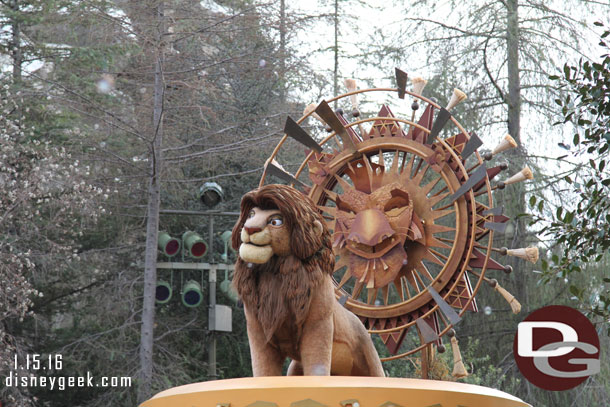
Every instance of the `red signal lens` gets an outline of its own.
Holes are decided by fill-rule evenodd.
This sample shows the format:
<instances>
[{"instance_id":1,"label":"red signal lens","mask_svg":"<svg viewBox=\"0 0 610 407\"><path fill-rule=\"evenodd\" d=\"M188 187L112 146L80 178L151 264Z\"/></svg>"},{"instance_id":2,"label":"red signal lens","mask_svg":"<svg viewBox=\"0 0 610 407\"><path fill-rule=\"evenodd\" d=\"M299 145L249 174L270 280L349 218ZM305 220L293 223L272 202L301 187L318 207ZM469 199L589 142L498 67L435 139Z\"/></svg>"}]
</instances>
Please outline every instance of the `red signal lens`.
<instances>
[{"instance_id":1,"label":"red signal lens","mask_svg":"<svg viewBox=\"0 0 610 407\"><path fill-rule=\"evenodd\" d=\"M168 256L172 256L176 254L178 251L180 247L178 240L174 239L168 242L165 247L165 252Z\"/></svg>"},{"instance_id":2,"label":"red signal lens","mask_svg":"<svg viewBox=\"0 0 610 407\"><path fill-rule=\"evenodd\" d=\"M207 249L207 245L203 242L195 242L191 248L191 250L192 256L197 258L202 257L205 253Z\"/></svg>"}]
</instances>

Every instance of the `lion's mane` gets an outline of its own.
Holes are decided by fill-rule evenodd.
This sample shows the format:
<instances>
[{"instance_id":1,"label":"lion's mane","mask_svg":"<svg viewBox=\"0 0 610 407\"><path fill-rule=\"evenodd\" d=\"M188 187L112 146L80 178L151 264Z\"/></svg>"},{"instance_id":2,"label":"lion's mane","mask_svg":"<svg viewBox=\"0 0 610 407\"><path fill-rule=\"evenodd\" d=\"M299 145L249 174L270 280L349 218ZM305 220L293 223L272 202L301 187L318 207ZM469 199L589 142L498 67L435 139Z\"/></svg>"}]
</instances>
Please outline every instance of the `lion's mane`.
<instances>
[{"instance_id":1,"label":"lion's mane","mask_svg":"<svg viewBox=\"0 0 610 407\"><path fill-rule=\"evenodd\" d=\"M238 251L241 242L240 233L251 209L257 207L264 209L279 209L290 232L291 255L281 257L274 254L266 264L251 264L251 269L239 256L236 263L233 284L245 306L254 314L265 332L266 340L270 341L273 335L285 321L294 321L294 325L299 331L309 312L311 293L323 279L323 274L333 274L335 259L332 250L330 233L322 217L309 197L294 189L283 185L266 185L248 193L242 198L240 216L232 231L232 247ZM315 219L322 223L323 229L321 236L317 236L313 227ZM301 332L294 332L299 337Z\"/></svg>"}]
</instances>

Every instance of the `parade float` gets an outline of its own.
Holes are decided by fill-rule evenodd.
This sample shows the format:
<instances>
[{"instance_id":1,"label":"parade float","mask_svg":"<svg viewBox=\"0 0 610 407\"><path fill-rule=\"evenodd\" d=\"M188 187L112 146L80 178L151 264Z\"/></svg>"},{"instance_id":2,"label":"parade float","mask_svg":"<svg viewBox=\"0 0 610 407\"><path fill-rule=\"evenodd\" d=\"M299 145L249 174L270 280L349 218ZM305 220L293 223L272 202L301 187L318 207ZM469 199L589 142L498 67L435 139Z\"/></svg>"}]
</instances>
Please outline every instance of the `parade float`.
<instances>
[{"instance_id":1,"label":"parade float","mask_svg":"<svg viewBox=\"0 0 610 407\"><path fill-rule=\"evenodd\" d=\"M300 119L287 118L283 136L267 161L258 190L273 188L278 179L307 197L297 201L315 208L315 216L295 216L290 193L285 206L272 199L253 201L237 223L233 233L233 248L250 245L241 251L235 273L242 269L242 280L253 273L270 277L275 266L278 275L300 267L281 265L276 258L288 255L299 259L305 268L328 248L327 261L316 262L322 283L308 281L308 273L290 282L270 282L265 290L256 288L263 276L246 285L234 282L244 301L255 377L196 383L163 391L144 403L144 407L183 406L250 407L314 407L489 406L506 407L529 406L525 402L495 389L449 381L427 380L436 354L446 352L446 342L452 348L454 378L467 376L454 328L468 312L477 312L476 294L485 286L503 296L515 314L520 311L520 303L494 279L494 273L511 273L511 267L502 265L501 256L516 256L535 263L539 254L535 248L494 248L494 233L503 233L509 219L494 202L494 191L533 177L528 167L498 178L509 167L495 159L503 152L517 146L509 135L487 150L475 132L468 132L450 112L467 96L456 88L446 106L422 95L426 80L411 78L412 88L407 90L408 74L396 68L396 88L358 89L354 80L345 80L348 93L308 106ZM390 354L380 362L417 356L422 379L371 377L382 375L366 350L358 327L352 326L354 321L382 339ZM272 237L256 238L266 228L248 225L248 218L259 219L252 206L262 210L271 224L281 227L285 217L290 230L284 240L289 247L271 246ZM282 166L282 153L293 158L297 143L306 151L301 163L293 174ZM368 96L377 101L380 95L386 98L375 115L363 115L359 106ZM281 367L286 356L294 361L283 378ZM316 129L317 136L302 126L306 121ZM295 289L295 281L306 285L306 290ZM278 308L278 299L285 298L286 308ZM298 312L302 307L309 312L304 316ZM294 235L306 242L291 240Z\"/></svg>"}]
</instances>

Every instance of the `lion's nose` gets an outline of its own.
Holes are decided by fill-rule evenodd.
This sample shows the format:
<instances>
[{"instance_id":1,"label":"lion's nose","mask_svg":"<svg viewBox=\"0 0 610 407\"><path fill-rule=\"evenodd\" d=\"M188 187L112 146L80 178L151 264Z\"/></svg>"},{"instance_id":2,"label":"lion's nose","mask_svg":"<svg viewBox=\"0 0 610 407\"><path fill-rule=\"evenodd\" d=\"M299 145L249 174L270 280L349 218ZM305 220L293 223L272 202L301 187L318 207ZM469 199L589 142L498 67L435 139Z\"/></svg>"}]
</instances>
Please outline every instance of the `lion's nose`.
<instances>
[{"instance_id":1,"label":"lion's nose","mask_svg":"<svg viewBox=\"0 0 610 407\"><path fill-rule=\"evenodd\" d=\"M379 209L367 209L358 213L355 218L348 239L352 241L370 246L374 246L382 242L384 238L391 236L395 233L385 216Z\"/></svg>"},{"instance_id":2,"label":"lion's nose","mask_svg":"<svg viewBox=\"0 0 610 407\"><path fill-rule=\"evenodd\" d=\"M262 229L258 227L244 227L244 228L249 235L251 235L258 232L262 231Z\"/></svg>"}]
</instances>

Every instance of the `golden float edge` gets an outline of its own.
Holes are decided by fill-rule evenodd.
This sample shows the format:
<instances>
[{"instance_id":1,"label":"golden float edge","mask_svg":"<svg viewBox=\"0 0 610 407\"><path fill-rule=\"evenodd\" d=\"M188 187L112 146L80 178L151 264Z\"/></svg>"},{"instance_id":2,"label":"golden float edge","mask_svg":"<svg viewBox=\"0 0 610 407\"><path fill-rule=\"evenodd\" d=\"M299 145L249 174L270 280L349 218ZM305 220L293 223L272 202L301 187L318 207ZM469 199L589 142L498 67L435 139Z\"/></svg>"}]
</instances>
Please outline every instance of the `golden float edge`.
<instances>
[{"instance_id":1,"label":"golden float edge","mask_svg":"<svg viewBox=\"0 0 610 407\"><path fill-rule=\"evenodd\" d=\"M520 399L496 389L469 384L454 382L414 379L367 377L321 376L284 376L276 377L239 378L204 382L175 387L158 393L149 400L141 404L141 407L193 407L197 406L214 407L254 407L258 406L297 407L346 407L357 402L360 407L506 407L532 407Z\"/></svg>"}]
</instances>

